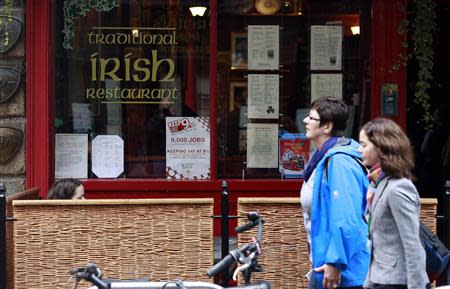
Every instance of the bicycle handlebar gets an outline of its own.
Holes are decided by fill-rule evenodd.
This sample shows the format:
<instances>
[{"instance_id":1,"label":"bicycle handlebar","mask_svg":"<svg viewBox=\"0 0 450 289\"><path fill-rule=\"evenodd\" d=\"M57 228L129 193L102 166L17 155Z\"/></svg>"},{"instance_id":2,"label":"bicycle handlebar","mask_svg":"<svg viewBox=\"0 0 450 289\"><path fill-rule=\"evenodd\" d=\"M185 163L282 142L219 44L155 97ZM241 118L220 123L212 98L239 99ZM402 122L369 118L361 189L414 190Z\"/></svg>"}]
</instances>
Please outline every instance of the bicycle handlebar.
<instances>
[{"instance_id":1,"label":"bicycle handlebar","mask_svg":"<svg viewBox=\"0 0 450 289\"><path fill-rule=\"evenodd\" d=\"M101 277L101 273L99 269L97 267L95 263L89 263L85 266L87 267L76 269L71 271L71 275L75 276L77 280L79 280L83 279L91 282L98 287L102 289L110 289L111 285L107 283L100 278Z\"/></svg>"},{"instance_id":2,"label":"bicycle handlebar","mask_svg":"<svg viewBox=\"0 0 450 289\"><path fill-rule=\"evenodd\" d=\"M251 266L253 267L249 270L254 270L256 267L258 257L261 252L260 248L260 244L262 237L263 223L264 225L265 221L257 212L249 212L247 215L249 222L240 226L236 227L235 230L237 233L241 233L250 229L258 225L258 234L256 239L253 238L253 242L245 245L238 249L233 250L229 252L229 254L216 264L207 271L207 275L210 277L214 276L232 266L236 261L244 265L239 267L236 271L233 278L234 280L236 275L239 271L243 271L247 269Z\"/></svg>"},{"instance_id":3,"label":"bicycle handlebar","mask_svg":"<svg viewBox=\"0 0 450 289\"><path fill-rule=\"evenodd\" d=\"M246 231L260 224L261 221L265 222L264 221L257 212L252 211L247 213L247 217L250 222L247 223L242 225L235 228L235 232L237 233L241 233Z\"/></svg>"},{"instance_id":4,"label":"bicycle handlebar","mask_svg":"<svg viewBox=\"0 0 450 289\"><path fill-rule=\"evenodd\" d=\"M184 282L177 280L166 282L136 281L106 281L101 279L101 274L95 263L88 263L86 267L77 269L71 271L71 275L75 276L79 282L82 279L87 280L96 286L89 288L92 289L160 289L162 288L169 289L225 289L222 287L213 283L203 282ZM270 289L270 283L265 282L248 285L241 287L233 287L227 289Z\"/></svg>"},{"instance_id":5,"label":"bicycle handlebar","mask_svg":"<svg viewBox=\"0 0 450 289\"><path fill-rule=\"evenodd\" d=\"M252 244L247 244L241 247L241 248L230 251L228 255L220 261L208 269L207 273L208 277L212 277L216 275L226 269L232 266L234 262L238 261L240 256L242 256L248 251L254 251L254 249L252 249Z\"/></svg>"},{"instance_id":6,"label":"bicycle handlebar","mask_svg":"<svg viewBox=\"0 0 450 289\"><path fill-rule=\"evenodd\" d=\"M207 270L207 276L210 277L214 276L226 269L232 266L236 259L236 257L232 255L231 256L231 251L228 255L216 264Z\"/></svg>"},{"instance_id":7,"label":"bicycle handlebar","mask_svg":"<svg viewBox=\"0 0 450 289\"><path fill-rule=\"evenodd\" d=\"M249 285L250 281L250 276L252 272L259 272L263 270L258 264L258 258L261 252L260 244L262 237L263 224L266 222L257 212L249 212L247 215L249 222L235 228L237 233L241 233L250 229L258 225L258 233L257 238L252 238L253 242L245 245L240 248L230 251L227 256L207 270L207 276L212 277L232 266L236 262L243 265L237 268L234 276L241 271L243 272L246 285L245 287L234 287L229 289L237 288L244 289L269 289L270 285L267 283ZM134 289L141 288L145 289L162 288L172 288L171 282L178 286L173 282L126 281L107 281L101 279L101 274L95 263L88 263L85 267L71 271L71 275L75 276L78 282L83 279L89 281L100 289L110 289L121 288L126 289L130 288ZM210 285L205 285L194 287L174 287L186 289L188 288L223 289L220 286L203 282L186 282L176 281L185 284L201 283Z\"/></svg>"},{"instance_id":8,"label":"bicycle handlebar","mask_svg":"<svg viewBox=\"0 0 450 289\"><path fill-rule=\"evenodd\" d=\"M237 233L241 233L246 231L256 226L257 224L258 226L258 222L256 221L257 222L249 221L251 222L242 225L235 228L235 232Z\"/></svg>"}]
</instances>

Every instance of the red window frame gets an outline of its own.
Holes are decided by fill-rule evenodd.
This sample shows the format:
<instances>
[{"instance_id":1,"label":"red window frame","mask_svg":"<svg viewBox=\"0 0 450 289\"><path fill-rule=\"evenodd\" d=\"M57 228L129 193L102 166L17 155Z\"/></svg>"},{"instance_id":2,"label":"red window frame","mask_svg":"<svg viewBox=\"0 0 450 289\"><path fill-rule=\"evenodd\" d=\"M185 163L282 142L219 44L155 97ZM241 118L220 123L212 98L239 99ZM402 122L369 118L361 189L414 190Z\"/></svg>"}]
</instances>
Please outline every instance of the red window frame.
<instances>
[{"instance_id":1,"label":"red window frame","mask_svg":"<svg viewBox=\"0 0 450 289\"><path fill-rule=\"evenodd\" d=\"M43 198L54 178L54 93L53 24L54 12L51 0L31 0L26 3L26 139L26 188L39 187ZM210 0L210 29L211 57L210 61L211 129L211 181L170 181L157 179L86 180L85 184L87 196L91 198L106 198L113 197L124 198L147 197L192 197L215 196L220 192L221 181L216 178L216 131L215 127L216 83L216 49L217 27L216 18L217 0ZM405 50L401 45L402 37L397 34L398 24L403 17L396 1L386 0L372 1L371 30L370 36L371 46L371 78L370 118L380 115L381 105L380 88L382 83L390 82L399 83L399 115L393 119L404 128L406 123L406 71L404 67L394 72L388 72L396 56ZM230 191L241 196L298 196L301 180L237 180L228 180ZM405 8L408 0L401 0Z\"/></svg>"}]
</instances>

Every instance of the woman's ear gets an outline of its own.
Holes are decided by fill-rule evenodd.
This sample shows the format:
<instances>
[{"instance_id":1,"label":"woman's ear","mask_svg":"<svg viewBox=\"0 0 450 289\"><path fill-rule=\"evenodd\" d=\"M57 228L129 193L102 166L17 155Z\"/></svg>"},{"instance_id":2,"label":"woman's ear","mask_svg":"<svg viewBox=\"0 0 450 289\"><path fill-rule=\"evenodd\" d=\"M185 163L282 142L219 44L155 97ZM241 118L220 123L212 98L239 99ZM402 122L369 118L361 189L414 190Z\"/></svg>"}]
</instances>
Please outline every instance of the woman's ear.
<instances>
[{"instance_id":1,"label":"woman's ear","mask_svg":"<svg viewBox=\"0 0 450 289\"><path fill-rule=\"evenodd\" d=\"M324 126L323 125L324 129L325 134L330 135L331 135L331 134L333 130L333 124L332 122L327 122Z\"/></svg>"}]
</instances>

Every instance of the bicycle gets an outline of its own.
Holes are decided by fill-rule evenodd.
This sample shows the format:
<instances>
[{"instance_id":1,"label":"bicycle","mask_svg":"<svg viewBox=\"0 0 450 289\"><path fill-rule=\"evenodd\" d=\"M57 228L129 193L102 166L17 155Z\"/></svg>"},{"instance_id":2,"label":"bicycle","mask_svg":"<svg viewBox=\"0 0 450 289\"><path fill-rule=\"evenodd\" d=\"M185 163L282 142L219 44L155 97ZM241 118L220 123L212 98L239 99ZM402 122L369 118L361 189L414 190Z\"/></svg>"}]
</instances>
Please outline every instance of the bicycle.
<instances>
[{"instance_id":1,"label":"bicycle","mask_svg":"<svg viewBox=\"0 0 450 289\"><path fill-rule=\"evenodd\" d=\"M244 279L245 285L250 285L251 274L254 272L260 272L264 269L258 264L258 258L261 253L261 245L263 226L265 220L256 212L249 212L247 215L249 222L235 228L236 233L242 233L258 225L258 231L257 238L252 237L252 242L245 245L238 249L233 250L224 258L207 271L207 275L210 277L214 276L228 268L229 268L236 262L243 265L237 267L233 275L233 280L237 281L237 273L242 272Z\"/></svg>"},{"instance_id":2,"label":"bicycle","mask_svg":"<svg viewBox=\"0 0 450 289\"><path fill-rule=\"evenodd\" d=\"M260 243L262 238L262 233L264 221L257 212L250 212L246 215L250 222L235 228L236 232L239 233L246 231L258 225L258 233L257 238L252 237L252 242L242 246L241 248L233 250L224 258L206 271L209 278L221 272L230 268L236 263L242 264L235 269L232 279L236 280L237 274L241 271L244 277L245 285L240 287L227 287L230 289L270 289L270 284L264 281L260 283L250 284L250 281L252 272L258 272L262 271L262 267L258 263L258 258L262 251ZM84 267L75 269L70 272L71 278L75 278L75 282L74 289L76 289L78 284L81 280L85 280L93 284L89 289L223 289L224 287L212 283L197 281L188 281L174 280L165 282L161 281L133 280L127 281L102 279L100 270L95 263L90 262Z\"/></svg>"}]
</instances>

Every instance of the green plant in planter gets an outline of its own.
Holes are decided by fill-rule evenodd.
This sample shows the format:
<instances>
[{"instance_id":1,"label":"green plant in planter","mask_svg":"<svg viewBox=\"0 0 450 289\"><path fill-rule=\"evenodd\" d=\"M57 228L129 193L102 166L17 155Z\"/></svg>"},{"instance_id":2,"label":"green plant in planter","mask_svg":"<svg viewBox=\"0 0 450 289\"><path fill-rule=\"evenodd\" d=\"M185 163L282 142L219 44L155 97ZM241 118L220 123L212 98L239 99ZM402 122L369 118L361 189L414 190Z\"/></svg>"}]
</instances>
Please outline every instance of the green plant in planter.
<instances>
[{"instance_id":1,"label":"green plant in planter","mask_svg":"<svg viewBox=\"0 0 450 289\"><path fill-rule=\"evenodd\" d=\"M423 111L423 115L422 120L427 128L432 125L434 118L431 112L430 97L428 90L431 86L431 82L433 78L432 72L434 64L433 34L436 29L436 5L435 0L413 0L412 19L412 23L409 22L406 17L400 21L397 32L404 37L408 31L411 32L411 50L408 54L400 53L395 60L390 70L391 71L399 70L402 66L406 67L408 60L416 59L418 68L417 80L414 86L414 96L413 101L415 105L419 105ZM398 7L401 13L407 15L406 8L399 3ZM407 48L410 46L407 41L402 41L403 48Z\"/></svg>"},{"instance_id":2,"label":"green plant in planter","mask_svg":"<svg viewBox=\"0 0 450 289\"><path fill-rule=\"evenodd\" d=\"M427 91L431 86L430 82L432 81L433 77L432 72L434 64L433 33L436 28L436 5L434 0L415 0L415 14L412 33L413 51L413 55L416 59L418 64L418 78L415 85L414 98L414 103L421 106L424 112L423 119L427 127L431 126L433 122L433 116L430 107L430 96Z\"/></svg>"}]
</instances>

